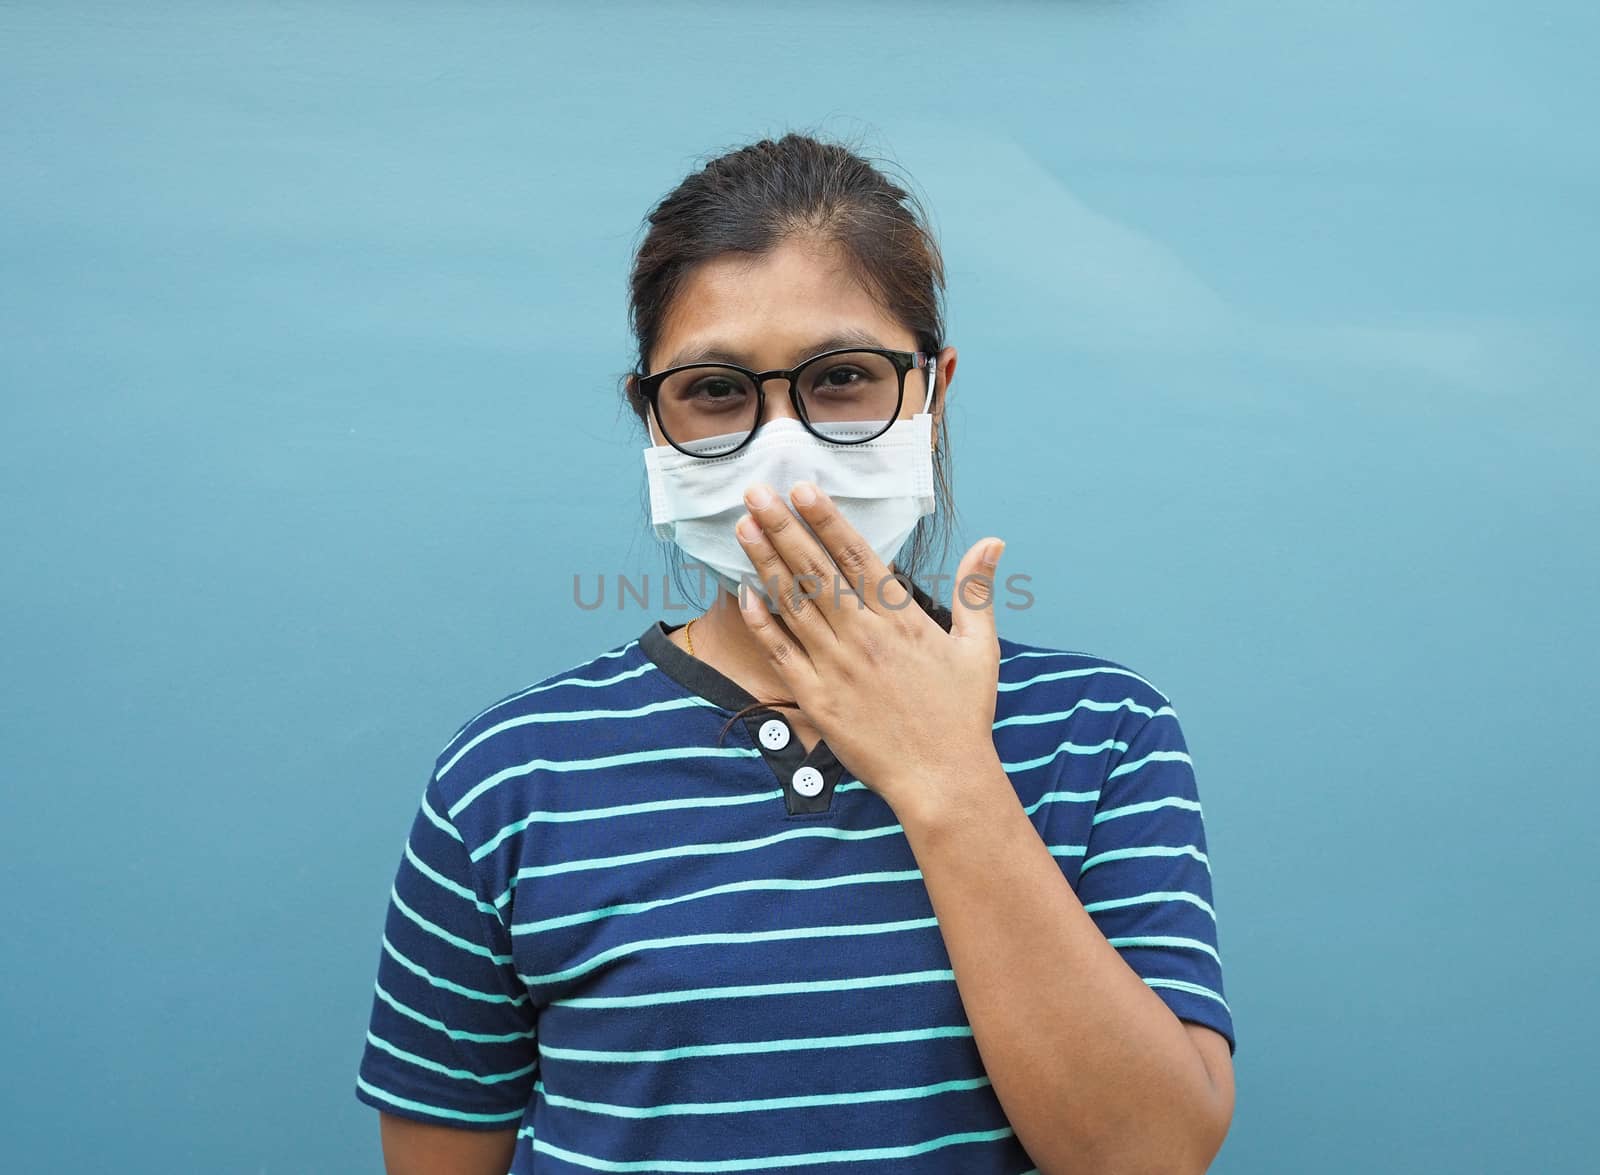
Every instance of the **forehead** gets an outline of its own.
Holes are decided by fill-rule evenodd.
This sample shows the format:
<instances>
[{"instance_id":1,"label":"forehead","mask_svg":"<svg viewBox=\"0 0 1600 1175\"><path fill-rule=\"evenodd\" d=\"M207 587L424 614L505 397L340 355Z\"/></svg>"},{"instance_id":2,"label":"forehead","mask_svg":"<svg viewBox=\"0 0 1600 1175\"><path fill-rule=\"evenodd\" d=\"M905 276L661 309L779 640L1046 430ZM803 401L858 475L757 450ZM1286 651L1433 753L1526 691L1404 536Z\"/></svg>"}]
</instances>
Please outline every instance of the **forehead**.
<instances>
[{"instance_id":1,"label":"forehead","mask_svg":"<svg viewBox=\"0 0 1600 1175\"><path fill-rule=\"evenodd\" d=\"M750 366L775 367L795 362L814 341L848 333L869 334L887 348L914 349L914 335L883 309L851 273L840 250L833 244L791 239L764 256L730 253L707 260L689 271L668 312L653 355L652 371L671 366L680 354L710 349L742 355Z\"/></svg>"}]
</instances>

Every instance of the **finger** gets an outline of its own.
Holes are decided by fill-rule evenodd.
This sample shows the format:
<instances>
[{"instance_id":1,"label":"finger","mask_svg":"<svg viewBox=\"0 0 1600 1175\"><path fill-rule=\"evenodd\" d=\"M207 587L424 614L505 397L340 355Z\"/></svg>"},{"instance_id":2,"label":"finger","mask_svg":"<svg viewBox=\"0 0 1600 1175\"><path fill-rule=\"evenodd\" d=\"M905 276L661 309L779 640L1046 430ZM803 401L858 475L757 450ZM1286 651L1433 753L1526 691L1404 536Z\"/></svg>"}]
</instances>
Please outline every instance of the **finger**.
<instances>
[{"instance_id":1,"label":"finger","mask_svg":"<svg viewBox=\"0 0 1600 1175\"><path fill-rule=\"evenodd\" d=\"M802 481L795 484L791 496L800 515L816 534L844 581L839 586L840 596L849 591L859 597L852 605L856 610L867 609L887 614L903 613L912 598L904 581L897 578L872 547L848 521L831 498L814 483ZM848 623L847 609L840 603L841 622Z\"/></svg>"},{"instance_id":2,"label":"finger","mask_svg":"<svg viewBox=\"0 0 1600 1175\"><path fill-rule=\"evenodd\" d=\"M789 687L796 702L804 708L809 689L816 679L816 670L806 650L790 635L776 615L770 611L757 592L742 587L738 594L739 611L754 638L765 651Z\"/></svg>"},{"instance_id":3,"label":"finger","mask_svg":"<svg viewBox=\"0 0 1600 1175\"><path fill-rule=\"evenodd\" d=\"M783 556L769 531L749 515L745 515L735 527L736 537L756 571L757 577L782 613L785 621L794 634L809 650L819 651L838 639L815 599L827 590L825 576L796 570ZM780 501L776 507L788 520L785 530L796 531L803 529ZM813 549L820 550L813 541L809 540Z\"/></svg>"},{"instance_id":4,"label":"finger","mask_svg":"<svg viewBox=\"0 0 1600 1175\"><path fill-rule=\"evenodd\" d=\"M966 553L958 566L951 598L952 625L951 634L957 638L997 642L997 631L994 613L994 581L997 564L1005 545L1003 541L992 537L981 540Z\"/></svg>"},{"instance_id":5,"label":"finger","mask_svg":"<svg viewBox=\"0 0 1600 1175\"><path fill-rule=\"evenodd\" d=\"M827 586L826 581L835 569L827 553L799 522L796 516L770 486L759 484L749 487L745 495L746 506L780 557L793 574L810 576L819 581L818 588Z\"/></svg>"},{"instance_id":6,"label":"finger","mask_svg":"<svg viewBox=\"0 0 1600 1175\"><path fill-rule=\"evenodd\" d=\"M833 566L827 594L831 621L842 630L869 607L865 593L866 586L887 575L888 571L871 547L853 526L845 519L833 501L812 482L800 481L792 487L790 496L796 512L815 535Z\"/></svg>"}]
</instances>

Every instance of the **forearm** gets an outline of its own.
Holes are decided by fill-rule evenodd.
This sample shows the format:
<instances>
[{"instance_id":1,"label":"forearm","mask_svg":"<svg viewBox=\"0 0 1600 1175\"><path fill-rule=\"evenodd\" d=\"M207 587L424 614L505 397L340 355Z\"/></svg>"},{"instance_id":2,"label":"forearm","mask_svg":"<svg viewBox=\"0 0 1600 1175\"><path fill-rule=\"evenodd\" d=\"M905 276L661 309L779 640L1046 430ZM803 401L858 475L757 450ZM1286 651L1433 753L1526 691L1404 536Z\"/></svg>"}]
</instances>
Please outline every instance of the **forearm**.
<instances>
[{"instance_id":1,"label":"forearm","mask_svg":"<svg viewBox=\"0 0 1600 1175\"><path fill-rule=\"evenodd\" d=\"M386 1175L439 1175L442 1171L455 1175L504 1175L511 1165L518 1135L517 1128L489 1131L452 1128L380 1112L380 1135Z\"/></svg>"},{"instance_id":2,"label":"forearm","mask_svg":"<svg viewBox=\"0 0 1600 1175\"><path fill-rule=\"evenodd\" d=\"M1217 1095L1205 1066L1178 1018L1124 961L1088 915L1023 809L997 759L965 770L966 779L901 794L959 796L927 811L897 812L925 880L979 1052L1008 1120L1043 1175L1201 1172L1214 1154Z\"/></svg>"}]
</instances>

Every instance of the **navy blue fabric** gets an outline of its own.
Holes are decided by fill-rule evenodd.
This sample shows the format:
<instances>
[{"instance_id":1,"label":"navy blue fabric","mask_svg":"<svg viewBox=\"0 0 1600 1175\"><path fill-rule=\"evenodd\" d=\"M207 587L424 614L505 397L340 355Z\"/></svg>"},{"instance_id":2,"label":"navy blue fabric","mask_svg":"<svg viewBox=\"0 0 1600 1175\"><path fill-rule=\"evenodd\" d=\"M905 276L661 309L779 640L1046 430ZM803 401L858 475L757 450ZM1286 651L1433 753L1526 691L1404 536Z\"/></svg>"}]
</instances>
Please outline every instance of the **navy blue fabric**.
<instances>
[{"instance_id":1,"label":"navy blue fabric","mask_svg":"<svg viewBox=\"0 0 1600 1175\"><path fill-rule=\"evenodd\" d=\"M436 759L393 883L356 1096L389 1114L468 1129L519 1129L512 1174L594 1171L724 1172L822 1166L852 1172L1016 1174L1032 1169L986 1077L916 861L889 805L836 765L822 812L791 812L784 788L803 747L772 754L754 736L770 711L721 729L747 694L670 642L656 623L639 638L500 700L465 723ZM1091 917L1129 965L1179 1017L1212 1027L1236 1043L1223 985L1206 840L1192 762L1169 698L1130 668L1092 655L1002 641L994 742L1022 804Z\"/></svg>"}]
</instances>

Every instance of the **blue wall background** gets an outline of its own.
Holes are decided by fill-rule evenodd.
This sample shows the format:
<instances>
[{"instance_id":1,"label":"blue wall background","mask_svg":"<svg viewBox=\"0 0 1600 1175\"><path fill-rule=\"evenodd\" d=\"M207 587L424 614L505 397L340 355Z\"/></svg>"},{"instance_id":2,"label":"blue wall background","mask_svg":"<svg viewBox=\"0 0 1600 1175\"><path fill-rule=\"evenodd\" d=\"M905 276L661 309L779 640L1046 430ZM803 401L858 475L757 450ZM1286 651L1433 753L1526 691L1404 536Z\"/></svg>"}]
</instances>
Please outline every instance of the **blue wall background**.
<instances>
[{"instance_id":1,"label":"blue wall background","mask_svg":"<svg viewBox=\"0 0 1600 1175\"><path fill-rule=\"evenodd\" d=\"M1216 1172L1587 1171L1596 1151L1595 731L1600 539L1595 7L1580 3L1192 3L672 5L212 4L0 3L0 299L0 535L5 553L0 876L6 891L0 1107L13 1171L379 1172L376 1115L352 1096L387 890L434 754L486 703L638 633L650 614L573 607L572 574L661 573L641 504L641 436L619 410L615 378L633 362L623 302L629 254L647 207L708 155L789 128L858 135L909 172L933 208L950 272L949 338L960 350L951 415L964 542L998 532L1038 602L1003 619L1010 635L1131 663L1173 696L1194 753L1208 822L1227 987L1239 1034L1237 1116Z\"/></svg>"}]
</instances>

